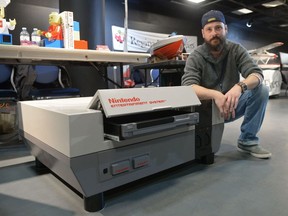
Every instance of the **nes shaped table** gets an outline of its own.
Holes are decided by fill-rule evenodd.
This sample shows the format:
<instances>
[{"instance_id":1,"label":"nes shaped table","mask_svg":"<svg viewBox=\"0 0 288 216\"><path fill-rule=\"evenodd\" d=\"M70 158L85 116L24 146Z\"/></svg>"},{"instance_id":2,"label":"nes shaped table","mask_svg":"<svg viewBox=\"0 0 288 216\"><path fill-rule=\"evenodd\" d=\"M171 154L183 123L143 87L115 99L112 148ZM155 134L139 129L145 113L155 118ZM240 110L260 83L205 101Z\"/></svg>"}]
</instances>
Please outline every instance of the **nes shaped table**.
<instances>
[{"instance_id":1,"label":"nes shaped table","mask_svg":"<svg viewBox=\"0 0 288 216\"><path fill-rule=\"evenodd\" d=\"M102 209L104 205L104 198L103 193L108 190L199 158L209 159L219 149L224 125L217 110L213 108L203 114L207 122L199 122L199 114L195 109L200 106L200 102L192 88L187 86L177 87L142 88L128 89L114 89L98 90L94 97L30 101L19 102L19 128L24 140L31 148L31 152L36 158L36 164L46 166L83 195L85 209L92 212ZM195 134L197 130L196 125L202 126L198 129L199 135Z\"/></svg>"}]
</instances>

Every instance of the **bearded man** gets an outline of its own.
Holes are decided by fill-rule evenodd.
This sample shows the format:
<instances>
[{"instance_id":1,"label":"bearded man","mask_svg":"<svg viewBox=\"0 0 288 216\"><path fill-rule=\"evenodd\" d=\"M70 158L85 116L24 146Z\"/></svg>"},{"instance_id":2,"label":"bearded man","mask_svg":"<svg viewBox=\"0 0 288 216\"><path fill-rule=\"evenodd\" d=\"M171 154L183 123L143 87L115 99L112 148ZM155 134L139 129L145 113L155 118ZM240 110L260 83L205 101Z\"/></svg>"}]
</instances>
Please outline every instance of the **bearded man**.
<instances>
[{"instance_id":1,"label":"bearded man","mask_svg":"<svg viewBox=\"0 0 288 216\"><path fill-rule=\"evenodd\" d=\"M253 60L245 48L238 44L230 41L226 39L228 29L223 12L212 10L203 15L201 20L202 26L202 35L205 42L196 48L189 56L187 60L182 79L182 85L190 86L193 88L200 100L212 99L215 103L226 122L231 122L243 116L243 121L241 125L241 131L237 145L239 151L250 154L255 157L264 159L271 158L271 153L260 146L259 138L257 135L261 127L265 114L266 107L269 97L268 88L262 84L263 80L263 72ZM240 73L244 79L240 82Z\"/></svg>"}]
</instances>

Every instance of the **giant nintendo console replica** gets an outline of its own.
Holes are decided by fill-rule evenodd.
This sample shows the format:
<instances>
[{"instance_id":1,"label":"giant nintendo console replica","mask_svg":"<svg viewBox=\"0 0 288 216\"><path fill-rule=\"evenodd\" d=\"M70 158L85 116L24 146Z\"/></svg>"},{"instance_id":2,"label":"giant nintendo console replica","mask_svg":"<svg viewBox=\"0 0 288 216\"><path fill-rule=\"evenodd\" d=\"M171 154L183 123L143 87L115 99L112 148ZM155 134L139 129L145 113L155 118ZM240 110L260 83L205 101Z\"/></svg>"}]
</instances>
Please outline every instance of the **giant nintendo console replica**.
<instances>
[{"instance_id":1,"label":"giant nintendo console replica","mask_svg":"<svg viewBox=\"0 0 288 216\"><path fill-rule=\"evenodd\" d=\"M28 101L19 102L20 131L24 140L31 148L31 152L36 158L36 165L43 165L51 170L72 187L82 194L84 201L84 208L91 212L101 210L104 205L104 192L111 189L139 179L196 159L200 159L207 163L213 163L214 153L218 151L222 136L224 125L223 120L212 102L204 103L200 102L192 88L184 86L171 87L98 90L94 97Z\"/></svg>"}]
</instances>

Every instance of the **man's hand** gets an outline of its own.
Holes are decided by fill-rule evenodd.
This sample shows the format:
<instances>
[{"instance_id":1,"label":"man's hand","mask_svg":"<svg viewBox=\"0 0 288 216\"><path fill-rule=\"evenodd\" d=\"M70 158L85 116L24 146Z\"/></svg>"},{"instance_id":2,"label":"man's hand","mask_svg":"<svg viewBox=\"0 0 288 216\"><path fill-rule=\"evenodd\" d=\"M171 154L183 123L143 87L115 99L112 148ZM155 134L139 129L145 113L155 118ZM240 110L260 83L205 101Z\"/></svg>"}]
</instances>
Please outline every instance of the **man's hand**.
<instances>
[{"instance_id":1,"label":"man's hand","mask_svg":"<svg viewBox=\"0 0 288 216\"><path fill-rule=\"evenodd\" d=\"M224 96L221 92L217 91L214 91L213 98L216 105L220 112L221 116L225 118L225 107L226 99L227 101L225 94Z\"/></svg>"},{"instance_id":2,"label":"man's hand","mask_svg":"<svg viewBox=\"0 0 288 216\"><path fill-rule=\"evenodd\" d=\"M241 87L238 85L234 85L225 95L226 101L223 108L224 110L224 116L225 120L229 120L231 118L235 118L235 109L237 108L239 100L239 98L241 95Z\"/></svg>"},{"instance_id":3,"label":"man's hand","mask_svg":"<svg viewBox=\"0 0 288 216\"><path fill-rule=\"evenodd\" d=\"M231 88L225 95L219 91L211 89L208 89L198 85L195 84L192 86L197 95L200 99L201 100L209 99L213 99L221 115L225 120L229 120L231 117L235 119L235 110L238 104L240 95L242 90L240 86L236 85Z\"/></svg>"}]
</instances>

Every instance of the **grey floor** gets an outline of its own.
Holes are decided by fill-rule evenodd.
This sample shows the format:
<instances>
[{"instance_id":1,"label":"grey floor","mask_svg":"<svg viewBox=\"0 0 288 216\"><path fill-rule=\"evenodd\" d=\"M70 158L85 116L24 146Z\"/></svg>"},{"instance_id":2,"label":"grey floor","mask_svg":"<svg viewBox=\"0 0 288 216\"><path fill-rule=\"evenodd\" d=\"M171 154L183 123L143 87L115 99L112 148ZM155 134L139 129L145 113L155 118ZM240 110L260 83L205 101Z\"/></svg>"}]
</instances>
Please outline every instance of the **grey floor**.
<instances>
[{"instance_id":1,"label":"grey floor","mask_svg":"<svg viewBox=\"0 0 288 216\"><path fill-rule=\"evenodd\" d=\"M170 216L174 215L185 216L265 216L275 215L280 216L288 216L288 129L287 125L288 119L288 97L281 93L280 97L269 100L266 117L260 135L263 146L271 151L273 155L270 160L256 159L236 151L236 142L239 131L240 120L226 125L220 150L216 155L214 164L208 166L193 162L185 166L170 170L159 175L129 184L105 193L106 201L105 208L99 212L91 213L86 212L83 207L83 200L53 175L49 173L36 173L34 165L34 159L23 145L7 146L0 145L0 216L42 216L46 215L61 216L79 215L112 216L148 216Z\"/></svg>"}]
</instances>

